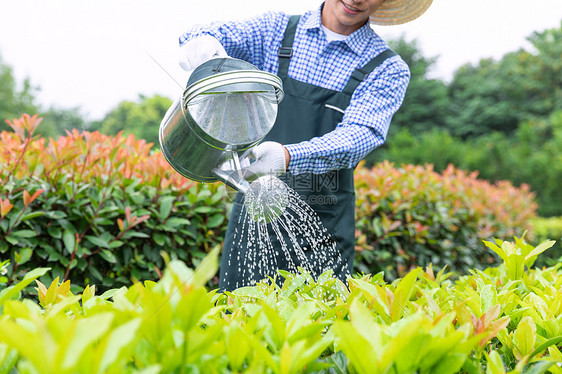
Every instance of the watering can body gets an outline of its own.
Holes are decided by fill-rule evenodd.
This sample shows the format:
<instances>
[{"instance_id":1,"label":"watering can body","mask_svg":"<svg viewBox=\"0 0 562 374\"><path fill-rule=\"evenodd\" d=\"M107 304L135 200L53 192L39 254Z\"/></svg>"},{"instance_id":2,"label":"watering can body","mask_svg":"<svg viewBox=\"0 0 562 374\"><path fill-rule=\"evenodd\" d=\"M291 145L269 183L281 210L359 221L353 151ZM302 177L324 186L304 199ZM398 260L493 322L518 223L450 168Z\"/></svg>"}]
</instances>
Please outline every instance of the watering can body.
<instances>
[{"instance_id":1,"label":"watering can body","mask_svg":"<svg viewBox=\"0 0 562 374\"><path fill-rule=\"evenodd\" d=\"M194 70L187 83L187 87L182 96L173 103L162 120L159 130L159 141L162 152L169 164L180 174L192 180L202 182L214 182L220 180L237 189L241 189L239 178L235 171L240 168L238 159L239 153L246 151L260 142L272 128L276 118L278 104L283 98L282 84L280 78L272 74L261 71L248 62L231 58L220 58L208 61Z\"/></svg>"}]
</instances>

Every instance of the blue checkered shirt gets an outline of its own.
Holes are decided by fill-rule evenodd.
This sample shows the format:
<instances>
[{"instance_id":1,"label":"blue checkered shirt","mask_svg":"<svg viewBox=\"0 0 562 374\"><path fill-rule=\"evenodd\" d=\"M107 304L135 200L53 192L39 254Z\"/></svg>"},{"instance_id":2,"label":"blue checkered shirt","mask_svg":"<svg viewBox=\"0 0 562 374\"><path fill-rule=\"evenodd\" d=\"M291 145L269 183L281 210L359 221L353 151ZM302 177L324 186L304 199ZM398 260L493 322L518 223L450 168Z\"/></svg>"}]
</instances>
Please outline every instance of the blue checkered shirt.
<instances>
[{"instance_id":1,"label":"blue checkered shirt","mask_svg":"<svg viewBox=\"0 0 562 374\"><path fill-rule=\"evenodd\" d=\"M294 174L307 172L320 173L343 168L352 168L371 151L384 143L392 117L402 103L410 77L408 66L398 55L388 59L378 67L357 87L341 121L332 132L297 144L285 144L291 157L288 171ZM297 28L293 48L294 53L287 73L293 79L337 91L343 90L355 68L360 68L389 46L371 29L368 23L342 41L328 41L321 27L321 7L303 14ZM229 56L248 61L262 70L276 74L279 64L278 53L290 15L279 12L269 12L263 15L241 22L214 23L207 26L197 26L179 37L180 45L202 34L212 35L220 41Z\"/></svg>"}]
</instances>

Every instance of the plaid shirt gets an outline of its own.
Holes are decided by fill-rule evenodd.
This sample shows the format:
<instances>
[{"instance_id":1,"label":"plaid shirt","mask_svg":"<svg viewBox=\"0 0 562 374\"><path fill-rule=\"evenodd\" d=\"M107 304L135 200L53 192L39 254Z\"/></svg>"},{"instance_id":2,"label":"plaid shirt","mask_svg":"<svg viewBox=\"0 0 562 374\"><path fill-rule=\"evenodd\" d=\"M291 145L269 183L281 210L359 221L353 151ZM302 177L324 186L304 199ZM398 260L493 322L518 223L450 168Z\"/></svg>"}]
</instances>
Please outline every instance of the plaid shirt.
<instances>
[{"instance_id":1,"label":"plaid shirt","mask_svg":"<svg viewBox=\"0 0 562 374\"><path fill-rule=\"evenodd\" d=\"M345 112L342 120L333 131L322 136L296 144L285 145L291 156L289 171L295 174L307 172L320 173L342 168L352 168L371 151L384 143L392 117L402 103L410 77L408 66L398 55L388 59L378 67L357 87ZM389 46L371 29L368 23L342 41L328 41L321 27L321 7L302 15L296 33L288 74L291 78L314 85L337 91L343 90L355 68L361 67ZM206 26L197 26L179 37L180 45L202 34L212 35L221 42L229 56L248 61L262 70L277 74L279 63L277 54L290 16L280 12L270 12L261 16L240 22L216 23Z\"/></svg>"}]
</instances>

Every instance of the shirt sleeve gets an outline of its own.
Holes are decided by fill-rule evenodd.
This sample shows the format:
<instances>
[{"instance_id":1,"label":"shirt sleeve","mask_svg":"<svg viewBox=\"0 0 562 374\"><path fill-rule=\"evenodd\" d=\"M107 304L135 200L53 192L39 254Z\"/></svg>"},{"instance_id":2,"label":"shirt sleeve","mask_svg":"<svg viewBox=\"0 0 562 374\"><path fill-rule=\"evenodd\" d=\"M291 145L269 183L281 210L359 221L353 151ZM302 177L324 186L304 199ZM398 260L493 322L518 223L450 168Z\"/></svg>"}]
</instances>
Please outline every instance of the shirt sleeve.
<instances>
[{"instance_id":1,"label":"shirt sleeve","mask_svg":"<svg viewBox=\"0 0 562 374\"><path fill-rule=\"evenodd\" d=\"M352 97L350 104L346 109L343 119L332 132L300 143L285 145L290 155L289 171L294 174L310 172L315 173L322 173L343 168L353 168L368 154L374 149L384 144L392 117L399 108L403 101L410 77L410 70L400 57L391 57L372 72L357 88Z\"/></svg>"},{"instance_id":2,"label":"shirt sleeve","mask_svg":"<svg viewBox=\"0 0 562 374\"><path fill-rule=\"evenodd\" d=\"M280 38L274 38L274 34L280 30L284 29L288 16L280 12L269 12L259 16L243 21L221 23L215 22L208 25L197 25L190 30L179 37L179 42L180 46L198 36L206 34L215 37L223 46L230 57L248 61L260 69L263 69L265 57L265 52L272 48L274 43Z\"/></svg>"}]
</instances>

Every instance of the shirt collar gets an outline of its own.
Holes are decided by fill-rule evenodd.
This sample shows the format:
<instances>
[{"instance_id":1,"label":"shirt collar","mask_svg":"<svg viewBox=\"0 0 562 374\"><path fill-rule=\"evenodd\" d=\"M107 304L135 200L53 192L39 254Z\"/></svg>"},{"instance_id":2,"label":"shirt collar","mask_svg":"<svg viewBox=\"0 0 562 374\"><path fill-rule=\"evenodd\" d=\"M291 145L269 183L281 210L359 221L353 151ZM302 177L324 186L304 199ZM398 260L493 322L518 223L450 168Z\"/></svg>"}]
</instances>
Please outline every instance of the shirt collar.
<instances>
[{"instance_id":1,"label":"shirt collar","mask_svg":"<svg viewBox=\"0 0 562 374\"><path fill-rule=\"evenodd\" d=\"M377 34L373 31L368 22L357 30L351 34L345 39L345 43L358 55L362 55L365 50L369 47L369 44L373 43L374 39L378 38Z\"/></svg>"},{"instance_id":2,"label":"shirt collar","mask_svg":"<svg viewBox=\"0 0 562 374\"><path fill-rule=\"evenodd\" d=\"M320 30L321 20L321 11L323 4L316 9L317 10L312 11L305 21L302 27L306 30L316 29Z\"/></svg>"},{"instance_id":3,"label":"shirt collar","mask_svg":"<svg viewBox=\"0 0 562 374\"><path fill-rule=\"evenodd\" d=\"M367 22L367 23L346 38L342 43L346 43L351 50L358 55L362 55L364 51L368 48L369 42L372 39L380 39ZM321 11L324 4L322 3L316 10L312 11L305 21L302 26L306 30L311 30L315 29L321 32Z\"/></svg>"}]
</instances>

